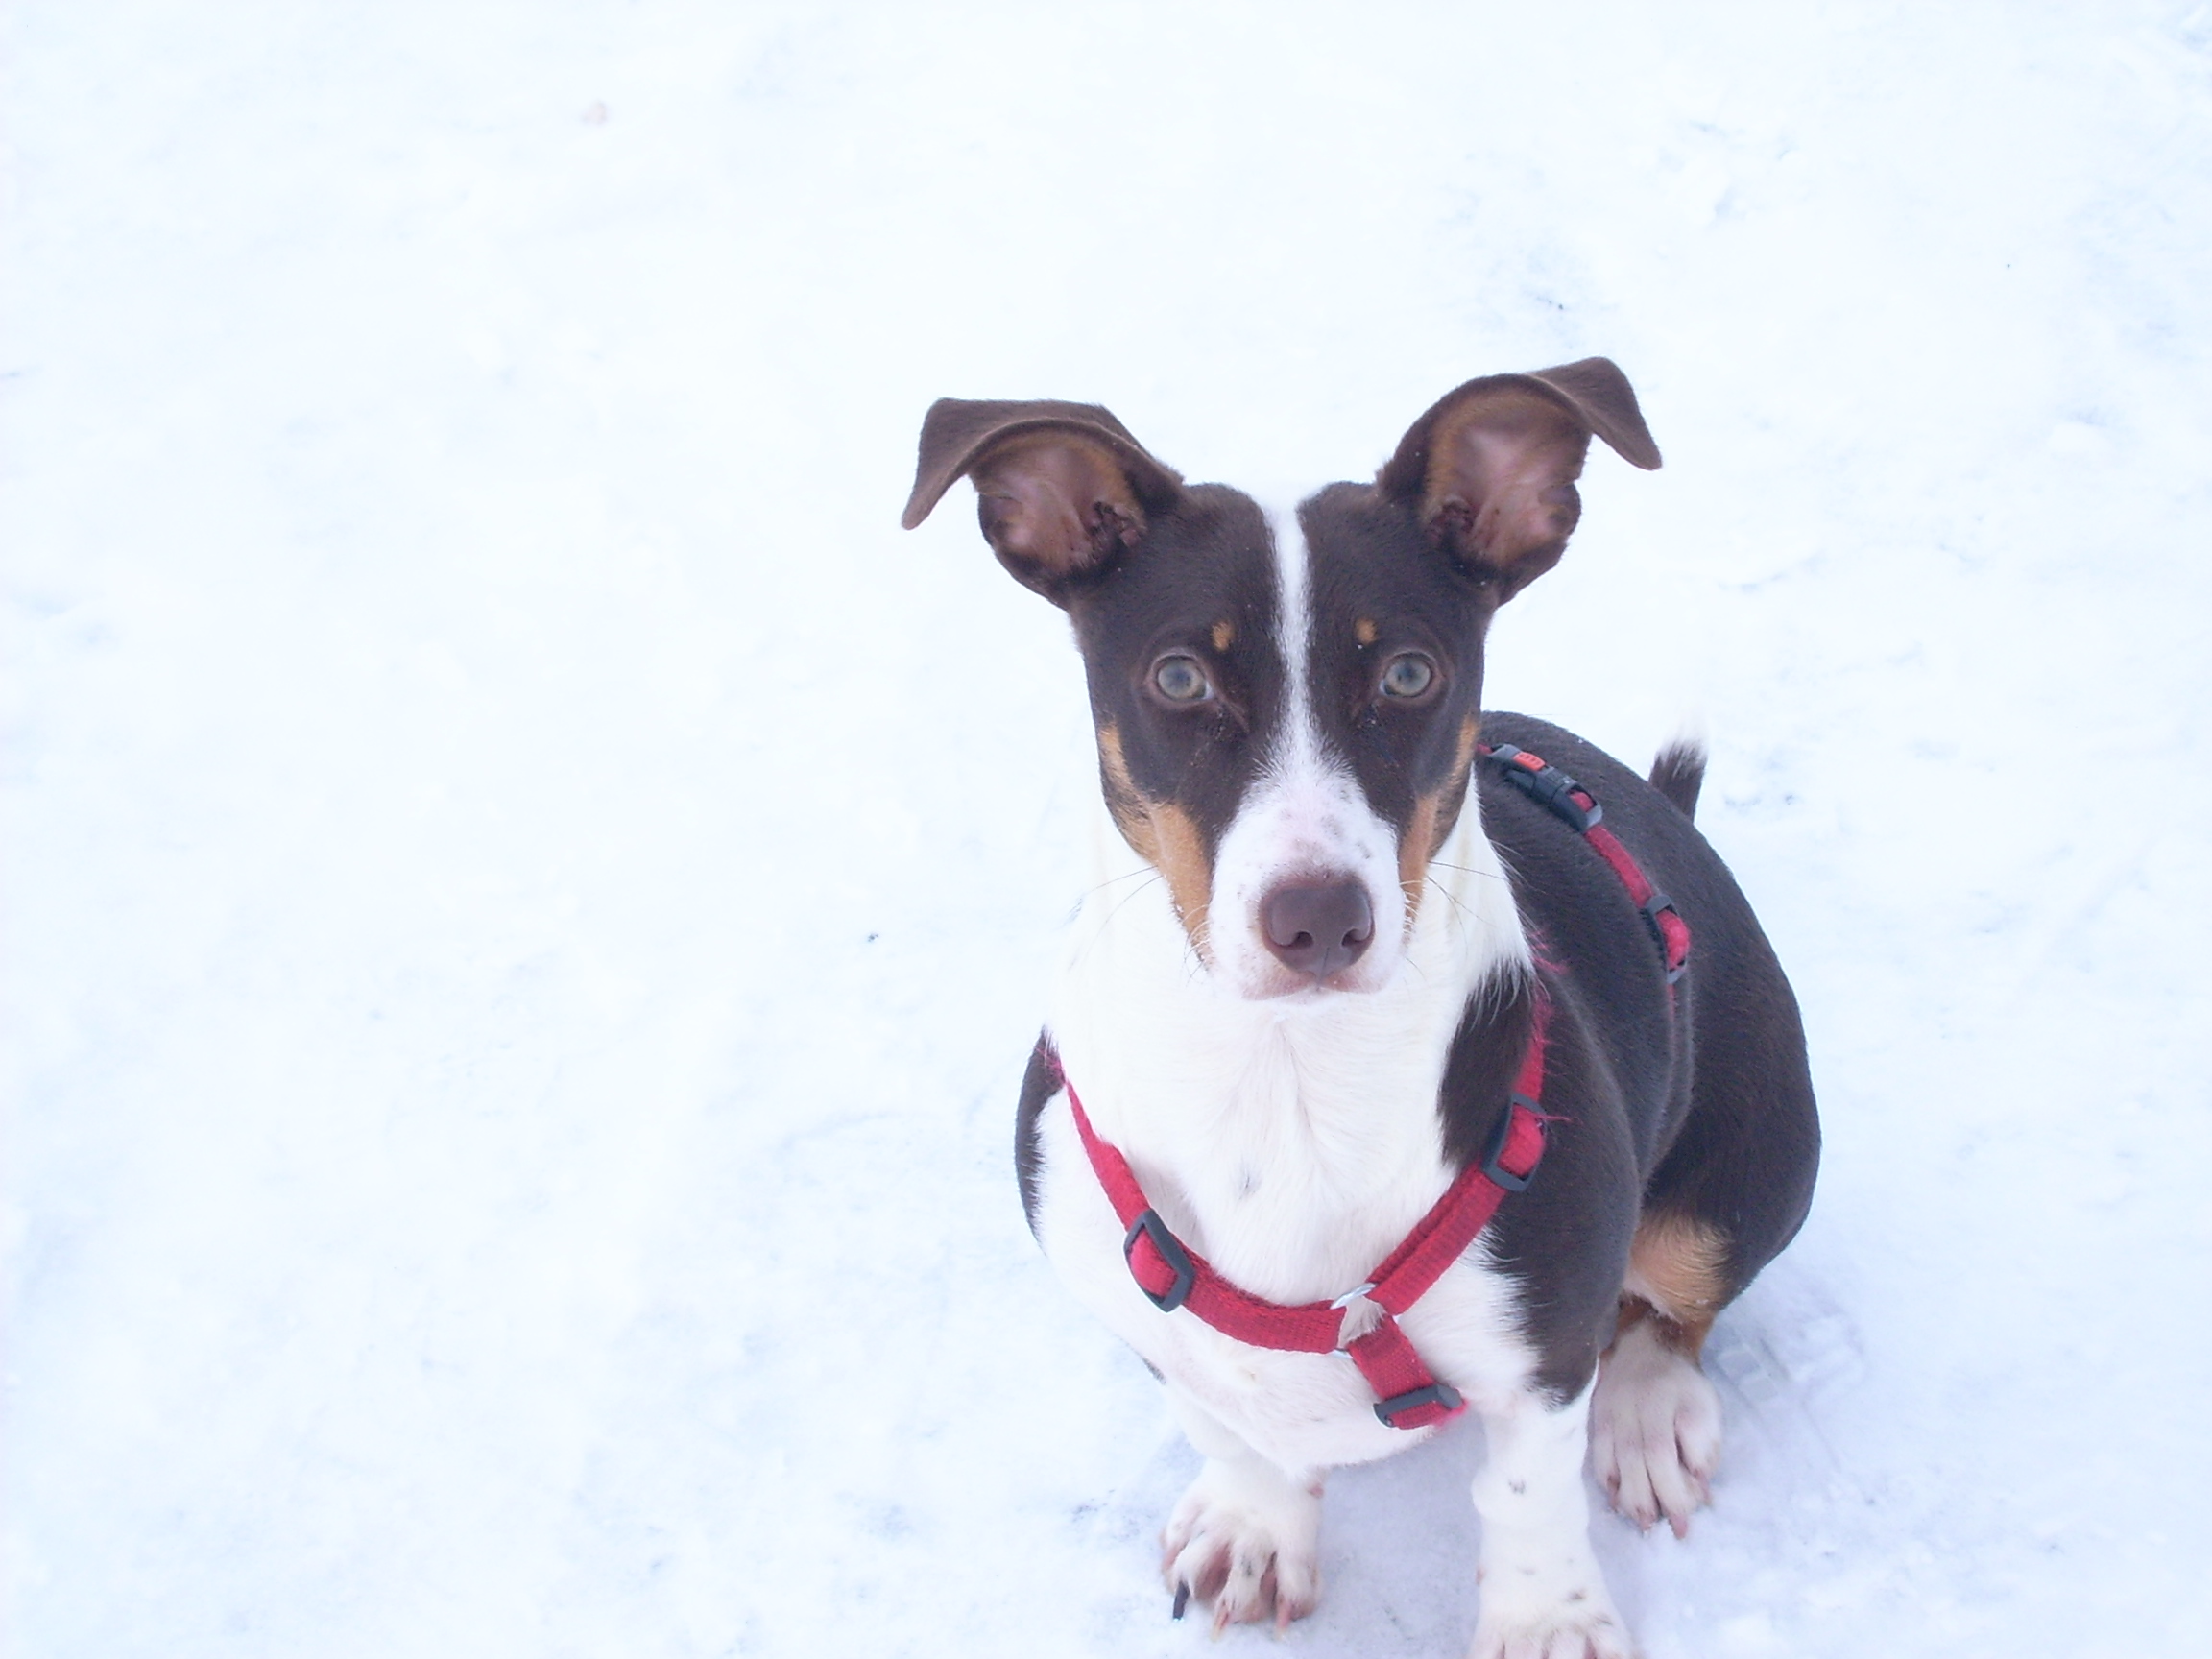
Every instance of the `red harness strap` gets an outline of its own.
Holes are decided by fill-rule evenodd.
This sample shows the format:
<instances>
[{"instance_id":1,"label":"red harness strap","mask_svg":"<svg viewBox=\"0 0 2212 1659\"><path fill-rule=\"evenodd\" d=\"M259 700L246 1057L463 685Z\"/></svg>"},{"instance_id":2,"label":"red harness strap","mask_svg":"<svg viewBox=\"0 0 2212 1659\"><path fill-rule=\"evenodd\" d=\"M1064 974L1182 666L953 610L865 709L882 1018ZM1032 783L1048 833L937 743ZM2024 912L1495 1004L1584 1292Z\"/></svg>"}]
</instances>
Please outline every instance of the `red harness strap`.
<instances>
[{"instance_id":1,"label":"red harness strap","mask_svg":"<svg viewBox=\"0 0 2212 1659\"><path fill-rule=\"evenodd\" d=\"M1164 1312L1186 1307L1202 1321L1237 1340L1275 1350L1325 1353L1343 1348L1378 1396L1375 1412L1386 1426L1411 1431L1455 1416L1464 1407L1458 1391L1436 1379L1396 1322L1480 1234L1506 1193L1527 1188L1544 1152L1544 1118L1541 1109L1549 1003L1538 982L1532 1032L1499 1139L1485 1159L1467 1167L1363 1286L1332 1302L1285 1305L1261 1299L1236 1286L1176 1238L1150 1205L1122 1153L1097 1137L1071 1083L1063 1076L1077 1131L1102 1187L1125 1229L1124 1254L1137 1284ZM1382 1310L1378 1324L1347 1345L1339 1342L1346 1308L1362 1295Z\"/></svg>"},{"instance_id":2,"label":"red harness strap","mask_svg":"<svg viewBox=\"0 0 2212 1659\"><path fill-rule=\"evenodd\" d=\"M1149 1204L1123 1154L1097 1137L1071 1082L1062 1074L1073 1119L1094 1169L1125 1231L1124 1255L1138 1286L1165 1312L1186 1308L1205 1323L1238 1341L1277 1350L1326 1354L1343 1348L1378 1397L1375 1413L1387 1427L1416 1430L1456 1415L1464 1407L1458 1391L1436 1379L1396 1322L1480 1234L1507 1192L1527 1189L1544 1153L1546 1118L1541 1107L1550 1006L1541 980L1536 981L1532 1031L1498 1137L1485 1159L1467 1167L1364 1285L1334 1301L1287 1306L1260 1299L1233 1284L1178 1239ZM1688 926L1612 832L1600 827L1602 808L1572 777L1511 745L1480 746L1481 755L1499 764L1504 777L1580 833L1622 881L1661 950L1670 987L1687 969L1691 939ZM1345 1309L1364 1295L1382 1310L1378 1324L1347 1344L1340 1342Z\"/></svg>"},{"instance_id":3,"label":"red harness strap","mask_svg":"<svg viewBox=\"0 0 2212 1659\"><path fill-rule=\"evenodd\" d=\"M1601 826L1603 809L1575 779L1525 750L1503 744L1495 746L1479 745L1479 754L1499 764L1504 778L1579 832L1617 876L1635 904L1662 952L1670 986L1680 978L1688 966L1691 931L1670 898L1655 887L1619 839Z\"/></svg>"}]
</instances>

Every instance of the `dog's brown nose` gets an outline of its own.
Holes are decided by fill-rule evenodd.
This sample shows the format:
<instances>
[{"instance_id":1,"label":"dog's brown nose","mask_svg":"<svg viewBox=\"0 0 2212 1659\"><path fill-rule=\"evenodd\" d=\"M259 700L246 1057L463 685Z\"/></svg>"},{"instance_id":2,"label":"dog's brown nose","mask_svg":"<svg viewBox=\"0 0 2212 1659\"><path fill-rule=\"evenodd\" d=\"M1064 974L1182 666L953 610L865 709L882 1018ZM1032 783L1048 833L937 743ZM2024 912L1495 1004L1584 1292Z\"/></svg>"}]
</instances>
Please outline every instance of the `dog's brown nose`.
<instances>
[{"instance_id":1,"label":"dog's brown nose","mask_svg":"<svg viewBox=\"0 0 2212 1659\"><path fill-rule=\"evenodd\" d=\"M1358 960L1374 937L1373 911L1364 884L1355 879L1330 882L1287 885L1273 890L1261 904L1262 931L1271 952L1292 970L1323 978Z\"/></svg>"}]
</instances>

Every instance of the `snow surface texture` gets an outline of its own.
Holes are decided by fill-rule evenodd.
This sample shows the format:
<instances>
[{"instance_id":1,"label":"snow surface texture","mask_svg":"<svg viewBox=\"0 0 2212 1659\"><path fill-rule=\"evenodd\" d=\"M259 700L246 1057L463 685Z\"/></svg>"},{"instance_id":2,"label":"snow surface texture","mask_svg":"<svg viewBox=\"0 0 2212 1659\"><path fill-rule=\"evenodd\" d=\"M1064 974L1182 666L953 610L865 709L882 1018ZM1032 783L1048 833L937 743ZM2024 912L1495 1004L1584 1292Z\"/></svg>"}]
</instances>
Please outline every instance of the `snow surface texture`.
<instances>
[{"instance_id":1,"label":"snow surface texture","mask_svg":"<svg viewBox=\"0 0 2212 1659\"><path fill-rule=\"evenodd\" d=\"M23 1656L1194 1654L1204 1626L1168 1623L1153 1540L1191 1465L1141 1367L1063 1298L1022 1229L1007 1155L1013 1095L1075 884L1090 764L1078 668L1058 617L995 568L961 493L920 534L896 529L922 411L939 394L1096 399L1190 475L1269 489L1368 471L1431 399L1465 376L1607 352L1632 374L1669 464L1650 477L1594 455L1576 545L1497 626L1489 701L1563 721L1638 762L1691 710L1716 741L1702 822L1759 906L1806 1004L1830 1140L1813 1221L1715 1336L1729 1441L1715 1505L1684 1544L1601 1520L1598 1546L1648 1656L2134 1654L2212 1650L2206 1573L2212 751L2212 10L2202 5L806 5L15 0L5 20L5 451L8 1632ZM1455 1655L1474 1628L1473 1430L1332 1485L1321 1606L1285 1651Z\"/></svg>"}]
</instances>

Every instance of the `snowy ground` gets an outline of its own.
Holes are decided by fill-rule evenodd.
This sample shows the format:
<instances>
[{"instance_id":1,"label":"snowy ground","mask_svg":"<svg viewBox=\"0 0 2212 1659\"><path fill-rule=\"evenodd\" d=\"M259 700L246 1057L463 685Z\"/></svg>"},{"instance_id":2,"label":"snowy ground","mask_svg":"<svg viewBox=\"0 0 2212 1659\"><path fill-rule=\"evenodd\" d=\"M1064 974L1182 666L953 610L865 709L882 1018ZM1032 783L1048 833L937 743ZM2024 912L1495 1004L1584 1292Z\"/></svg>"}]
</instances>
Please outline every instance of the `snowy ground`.
<instances>
[{"instance_id":1,"label":"snowy ground","mask_svg":"<svg viewBox=\"0 0 2212 1659\"><path fill-rule=\"evenodd\" d=\"M1717 742L1704 824L1759 905L1807 1004L1830 1142L1815 1219L1716 1337L1733 1443L1717 1507L1685 1546L1602 1522L1599 1543L1650 1657L2180 1653L2212 1649L2206 1430L2212 774L2212 6L807 5L15 0L5 19L0 504L6 580L7 1631L22 1656L1195 1654L1203 1629L1168 1623L1151 1537L1189 1463L1140 1367L1064 1299L1022 1231L1007 1161L1012 1096L1078 868L1086 736L1075 661L1055 615L997 571L961 498L915 536L896 530L921 412L939 394L1101 400L1187 472L1264 487L1366 472L1434 396L1468 375L1608 352L1632 373L1669 465L1652 477L1595 457L1575 549L1500 621L1491 702L1562 720L1634 759L1695 709ZM1471 1432L1337 1482L1324 1543L1329 1598L1285 1652L1453 1655L1473 1628Z\"/></svg>"}]
</instances>

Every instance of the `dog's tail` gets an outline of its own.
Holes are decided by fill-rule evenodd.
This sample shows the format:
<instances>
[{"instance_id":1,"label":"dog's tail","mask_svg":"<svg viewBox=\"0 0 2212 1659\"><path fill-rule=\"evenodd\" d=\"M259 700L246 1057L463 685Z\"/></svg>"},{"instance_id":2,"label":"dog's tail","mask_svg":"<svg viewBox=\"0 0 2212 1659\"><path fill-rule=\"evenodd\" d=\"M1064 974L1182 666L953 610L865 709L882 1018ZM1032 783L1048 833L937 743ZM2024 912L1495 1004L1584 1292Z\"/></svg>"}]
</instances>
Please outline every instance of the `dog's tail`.
<instances>
[{"instance_id":1,"label":"dog's tail","mask_svg":"<svg viewBox=\"0 0 2212 1659\"><path fill-rule=\"evenodd\" d=\"M1688 818L1694 816L1708 760L1705 743L1699 736L1680 736L1669 741L1657 755L1647 781Z\"/></svg>"}]
</instances>

